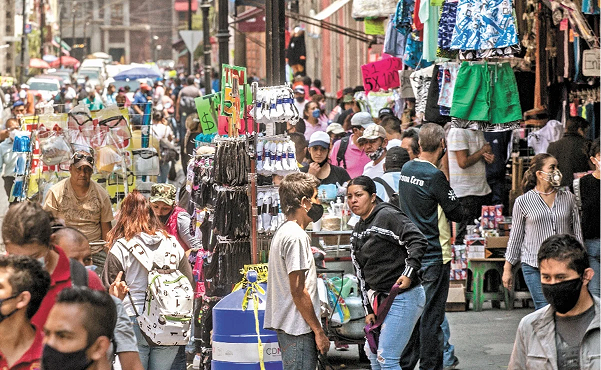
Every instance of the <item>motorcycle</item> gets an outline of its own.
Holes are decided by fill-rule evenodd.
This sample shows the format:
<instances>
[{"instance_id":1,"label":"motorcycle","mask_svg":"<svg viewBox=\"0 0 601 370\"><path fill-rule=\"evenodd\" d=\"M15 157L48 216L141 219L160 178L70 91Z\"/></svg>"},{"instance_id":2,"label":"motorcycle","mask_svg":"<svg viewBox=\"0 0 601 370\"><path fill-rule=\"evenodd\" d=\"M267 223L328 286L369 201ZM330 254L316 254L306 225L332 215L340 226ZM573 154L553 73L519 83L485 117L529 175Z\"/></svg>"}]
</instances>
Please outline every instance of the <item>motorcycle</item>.
<instances>
[{"instance_id":1,"label":"motorcycle","mask_svg":"<svg viewBox=\"0 0 601 370\"><path fill-rule=\"evenodd\" d=\"M335 270L322 267L324 255L320 253L314 253L314 259L317 267L318 279L318 290L320 297L322 326L329 339L339 345L358 345L359 355L359 361L368 361L364 348L365 342L365 315L362 300L359 294L358 281L355 275L344 274L344 270Z\"/></svg>"}]
</instances>

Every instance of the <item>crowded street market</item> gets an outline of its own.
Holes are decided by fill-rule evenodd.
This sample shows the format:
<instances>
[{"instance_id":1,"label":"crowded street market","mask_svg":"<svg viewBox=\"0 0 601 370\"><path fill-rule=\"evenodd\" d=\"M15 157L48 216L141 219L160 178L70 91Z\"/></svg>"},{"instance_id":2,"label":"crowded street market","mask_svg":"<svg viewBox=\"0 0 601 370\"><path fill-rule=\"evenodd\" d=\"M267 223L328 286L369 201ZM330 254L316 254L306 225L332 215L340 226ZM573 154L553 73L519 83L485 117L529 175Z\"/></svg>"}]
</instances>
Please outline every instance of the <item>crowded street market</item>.
<instances>
[{"instance_id":1,"label":"crowded street market","mask_svg":"<svg viewBox=\"0 0 601 370\"><path fill-rule=\"evenodd\" d=\"M600 118L600 3L592 0L383 0L149 1L144 2L9 0L0 10L0 76L0 168L4 192L0 188L0 370L78 370L297 369L558 370L601 369L600 296Z\"/></svg>"}]
</instances>

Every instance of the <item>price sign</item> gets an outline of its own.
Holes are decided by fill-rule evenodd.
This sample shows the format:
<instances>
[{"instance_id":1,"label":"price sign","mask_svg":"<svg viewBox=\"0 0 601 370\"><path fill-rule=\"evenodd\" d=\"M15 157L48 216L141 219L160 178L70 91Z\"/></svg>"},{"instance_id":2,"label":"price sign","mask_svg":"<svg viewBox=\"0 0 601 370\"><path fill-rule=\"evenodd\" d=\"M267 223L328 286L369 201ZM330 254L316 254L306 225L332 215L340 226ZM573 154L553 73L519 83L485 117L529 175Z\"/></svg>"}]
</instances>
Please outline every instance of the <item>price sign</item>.
<instances>
[{"instance_id":1,"label":"price sign","mask_svg":"<svg viewBox=\"0 0 601 370\"><path fill-rule=\"evenodd\" d=\"M601 49L597 48L595 49L585 50L583 53L582 63L583 67L583 72L582 72L584 76L594 76L599 77L601 74L601 65L600 61L601 53Z\"/></svg>"},{"instance_id":2,"label":"price sign","mask_svg":"<svg viewBox=\"0 0 601 370\"><path fill-rule=\"evenodd\" d=\"M218 131L216 111L219 104L219 94L210 94L204 96L195 98L195 102L198 115L200 122L202 128L203 134L210 134L214 133Z\"/></svg>"},{"instance_id":3,"label":"price sign","mask_svg":"<svg viewBox=\"0 0 601 370\"><path fill-rule=\"evenodd\" d=\"M391 88L395 88L400 86L399 76L398 71L402 69L402 60L396 57L392 57L386 59L371 63L361 66L364 87L366 94L370 91L386 90Z\"/></svg>"},{"instance_id":4,"label":"price sign","mask_svg":"<svg viewBox=\"0 0 601 370\"><path fill-rule=\"evenodd\" d=\"M245 67L241 67L223 64L222 69L222 79L221 100L222 102L220 114L228 117L232 117L233 113L237 106L239 107L241 102L244 103L244 94L245 90L243 87L246 83L247 72ZM237 109L241 119L243 110L244 109Z\"/></svg>"}]
</instances>

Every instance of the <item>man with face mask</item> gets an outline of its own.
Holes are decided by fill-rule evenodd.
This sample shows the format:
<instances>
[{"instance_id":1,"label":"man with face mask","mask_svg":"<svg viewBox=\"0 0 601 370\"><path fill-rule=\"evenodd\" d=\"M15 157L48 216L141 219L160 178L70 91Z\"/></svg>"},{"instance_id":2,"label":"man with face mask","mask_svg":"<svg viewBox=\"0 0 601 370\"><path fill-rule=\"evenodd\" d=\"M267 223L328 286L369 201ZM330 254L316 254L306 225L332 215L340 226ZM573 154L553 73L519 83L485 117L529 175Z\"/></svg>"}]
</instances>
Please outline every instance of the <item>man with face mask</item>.
<instances>
[{"instance_id":1,"label":"man with face mask","mask_svg":"<svg viewBox=\"0 0 601 370\"><path fill-rule=\"evenodd\" d=\"M202 248L201 242L202 237L198 235L195 237L190 234L190 216L184 209L177 206L175 202L176 194L176 187L171 184L160 183L152 185L151 190L150 202L154 212L163 224L170 235L175 236L179 243L186 252L186 255L189 255L191 250L197 250Z\"/></svg>"},{"instance_id":2,"label":"man with face mask","mask_svg":"<svg viewBox=\"0 0 601 370\"><path fill-rule=\"evenodd\" d=\"M386 130L381 126L375 124L366 128L362 136L358 140L359 144L363 146L363 149L371 161L364 166L363 175L373 179L382 176L384 173L384 164L386 156L386 147L388 143L386 136Z\"/></svg>"},{"instance_id":3,"label":"man with face mask","mask_svg":"<svg viewBox=\"0 0 601 370\"><path fill-rule=\"evenodd\" d=\"M31 258L23 256L0 256L0 339L0 369L17 370L39 369L42 355L42 347L43 333L42 328L35 327L31 322L31 318L37 311L50 286L50 275L42 268L38 262Z\"/></svg>"},{"instance_id":4,"label":"man with face mask","mask_svg":"<svg viewBox=\"0 0 601 370\"><path fill-rule=\"evenodd\" d=\"M107 293L77 287L66 289L60 293L44 327L44 345L42 355L42 367L49 370L58 369L83 370L111 370L111 365L108 354L113 340L117 316L115 304Z\"/></svg>"},{"instance_id":5,"label":"man with face mask","mask_svg":"<svg viewBox=\"0 0 601 370\"><path fill-rule=\"evenodd\" d=\"M299 84L294 90L294 95L295 99L294 104L298 111L301 117L303 113L307 102L305 99L305 91L303 86Z\"/></svg>"},{"instance_id":6,"label":"man with face mask","mask_svg":"<svg viewBox=\"0 0 601 370\"><path fill-rule=\"evenodd\" d=\"M413 336L406 348L401 360L403 367L413 369L419 359L421 369L443 369L443 333L441 327L444 319L446 302L448 293L451 255L451 245L450 240L451 232L448 221L461 222L465 216L463 208L443 172L439 170L438 166L446 151L445 131L439 124L427 123L419 131L419 142L421 149L419 157L404 164L400 176L399 189L400 207L428 240L428 246L422 261L420 276L424 276L422 284L426 293L426 302L422 316Z\"/></svg>"},{"instance_id":7,"label":"man with face mask","mask_svg":"<svg viewBox=\"0 0 601 370\"><path fill-rule=\"evenodd\" d=\"M519 325L508 370L536 370L557 369L562 370L581 369L599 369L601 365L600 320L600 300L589 292L588 285L592 279L598 279L590 267L587 252L577 238L567 234L552 235L542 243L538 253L538 262L540 270L543 293L550 304L523 318Z\"/></svg>"},{"instance_id":8,"label":"man with face mask","mask_svg":"<svg viewBox=\"0 0 601 370\"><path fill-rule=\"evenodd\" d=\"M11 110L12 114L12 118L20 119L21 118L26 114L25 104L21 101L16 101L13 105Z\"/></svg>"},{"instance_id":9,"label":"man with face mask","mask_svg":"<svg viewBox=\"0 0 601 370\"><path fill-rule=\"evenodd\" d=\"M111 228L113 217L111 202L107 191L95 181L91 180L94 166L94 157L87 151L81 150L74 153L71 159L71 164L69 168L70 177L61 181L50 188L43 207L47 211L52 213L55 218L64 220L66 226L72 227L82 232L90 242L94 264L102 271L109 246L103 246L101 242L107 239L108 232Z\"/></svg>"},{"instance_id":10,"label":"man with face mask","mask_svg":"<svg viewBox=\"0 0 601 370\"><path fill-rule=\"evenodd\" d=\"M91 90L88 95L83 101L88 107L89 111L94 111L99 110L104 108L104 103L103 103L101 98L97 92L96 90Z\"/></svg>"},{"instance_id":11,"label":"man with face mask","mask_svg":"<svg viewBox=\"0 0 601 370\"><path fill-rule=\"evenodd\" d=\"M328 134L321 131L319 131L312 134L308 145L311 162L308 166L301 168L301 171L313 175L319 179L321 185L334 184L342 185L351 179L346 170L341 167L335 166L329 163L329 159L328 157L330 145L330 138Z\"/></svg>"},{"instance_id":12,"label":"man with face mask","mask_svg":"<svg viewBox=\"0 0 601 370\"><path fill-rule=\"evenodd\" d=\"M8 133L9 137L0 144L0 172L4 166L4 169L2 177L4 182L4 189L9 200L15 177L15 168L17 163L18 155L13 152L13 146L15 134L19 127L19 121L12 118L7 121L5 127Z\"/></svg>"},{"instance_id":13,"label":"man with face mask","mask_svg":"<svg viewBox=\"0 0 601 370\"><path fill-rule=\"evenodd\" d=\"M270 250L269 265L270 277L268 281L264 328L276 331L284 365L284 370L316 369L318 353L326 354L331 344L320 323L320 303L318 294L316 269L310 245L310 239L304 230L309 223L318 221L322 216L324 210L317 198L319 181L313 175L302 173L294 173L286 176L279 185L279 193L282 210L288 219L276 232L273 237Z\"/></svg>"}]
</instances>

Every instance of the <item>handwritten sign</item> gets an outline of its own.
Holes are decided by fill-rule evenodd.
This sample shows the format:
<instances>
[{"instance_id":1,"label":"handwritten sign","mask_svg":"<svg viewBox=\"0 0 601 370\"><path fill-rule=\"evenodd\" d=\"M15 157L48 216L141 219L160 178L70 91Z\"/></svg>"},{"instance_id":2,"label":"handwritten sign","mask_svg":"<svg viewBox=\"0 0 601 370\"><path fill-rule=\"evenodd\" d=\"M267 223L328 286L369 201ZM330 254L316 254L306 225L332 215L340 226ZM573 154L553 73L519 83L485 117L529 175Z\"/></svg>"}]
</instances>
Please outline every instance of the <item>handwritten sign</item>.
<instances>
[{"instance_id":1,"label":"handwritten sign","mask_svg":"<svg viewBox=\"0 0 601 370\"><path fill-rule=\"evenodd\" d=\"M599 77L601 73L601 62L600 64L601 57L601 53L600 49L596 48L595 49L585 50L583 53L583 72L582 72L584 76L594 76Z\"/></svg>"},{"instance_id":2,"label":"handwritten sign","mask_svg":"<svg viewBox=\"0 0 601 370\"><path fill-rule=\"evenodd\" d=\"M245 67L241 67L224 64L222 66L222 79L221 100L222 102L220 114L229 117L231 117L237 105L239 106L241 102L244 102L244 96L247 73ZM241 114L242 109L237 109L238 113Z\"/></svg>"},{"instance_id":3,"label":"handwritten sign","mask_svg":"<svg viewBox=\"0 0 601 370\"><path fill-rule=\"evenodd\" d=\"M384 60L366 64L361 66L364 87L366 94L370 91L376 91L399 87L400 83L398 71L402 69L402 60L396 57L392 57Z\"/></svg>"},{"instance_id":4,"label":"handwritten sign","mask_svg":"<svg viewBox=\"0 0 601 370\"><path fill-rule=\"evenodd\" d=\"M217 118L216 112L219 104L220 96L217 94L210 94L204 96L195 98L195 103L203 134L212 134L218 131Z\"/></svg>"}]
</instances>

